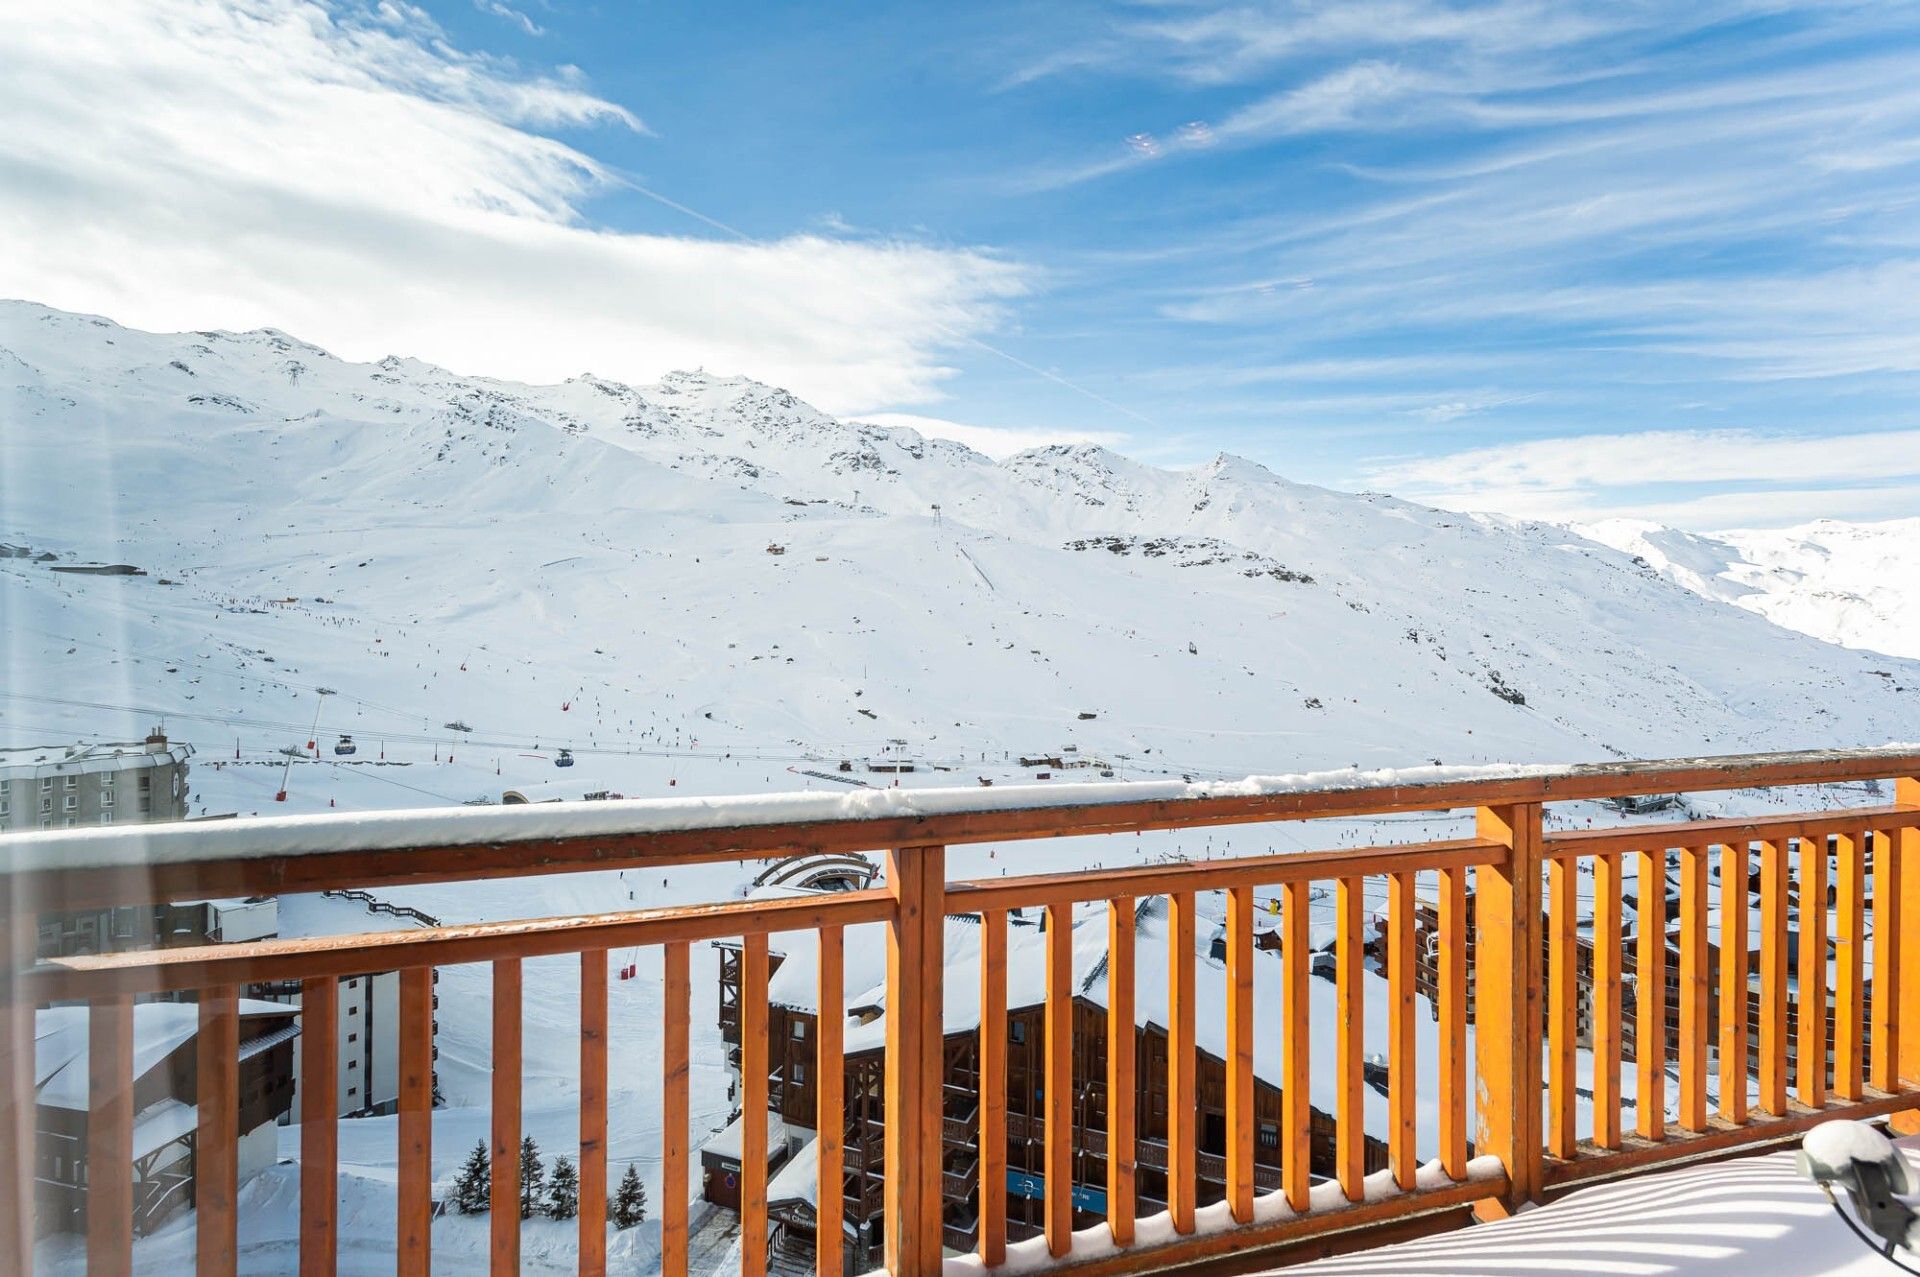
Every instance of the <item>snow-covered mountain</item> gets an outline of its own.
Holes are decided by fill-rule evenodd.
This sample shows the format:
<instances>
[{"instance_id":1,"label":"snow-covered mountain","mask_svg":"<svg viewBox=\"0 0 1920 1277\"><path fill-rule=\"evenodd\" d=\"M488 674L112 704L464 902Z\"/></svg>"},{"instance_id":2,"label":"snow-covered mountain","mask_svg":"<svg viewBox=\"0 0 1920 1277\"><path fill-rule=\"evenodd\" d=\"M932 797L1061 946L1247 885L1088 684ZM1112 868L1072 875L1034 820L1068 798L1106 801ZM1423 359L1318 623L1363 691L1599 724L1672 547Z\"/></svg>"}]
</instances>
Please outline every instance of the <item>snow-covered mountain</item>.
<instances>
[{"instance_id":1,"label":"snow-covered mountain","mask_svg":"<svg viewBox=\"0 0 1920 1277\"><path fill-rule=\"evenodd\" d=\"M321 735L345 731L418 763L460 747L460 770L403 779L434 797L465 799L550 770L545 755L565 744L623 793L795 784L777 770L895 751L982 774L1071 746L1127 775L1599 757L1867 742L1914 734L1920 666L1837 649L1697 595L1565 529L1464 516L1305 486L1228 455L1192 471L1157 470L1093 445L1038 449L996 463L957 444L823 415L785 392L748 380L682 372L641 388L587 376L544 388L462 376L403 357L353 365L279 332L148 334L24 302L0 307L0 402L5 402L2 540L77 561L126 561L147 576L83 577L28 559L0 560L8 686L0 729L9 740L139 728L158 710L208 758L239 752L243 764L307 739L322 686ZM418 802L333 769L325 782L292 785L293 806ZM246 811L278 787L259 766L250 788L202 773L203 793Z\"/></svg>"},{"instance_id":2,"label":"snow-covered mountain","mask_svg":"<svg viewBox=\"0 0 1920 1277\"><path fill-rule=\"evenodd\" d=\"M1576 526L1574 531L1639 558L1656 571L1703 596L1742 606L1788 628L1844 646L1920 658L1920 590L1913 567L1920 554L1920 518L1867 523L1821 520L1786 529L1730 531L1698 534L1639 520L1617 519Z\"/></svg>"}]
</instances>

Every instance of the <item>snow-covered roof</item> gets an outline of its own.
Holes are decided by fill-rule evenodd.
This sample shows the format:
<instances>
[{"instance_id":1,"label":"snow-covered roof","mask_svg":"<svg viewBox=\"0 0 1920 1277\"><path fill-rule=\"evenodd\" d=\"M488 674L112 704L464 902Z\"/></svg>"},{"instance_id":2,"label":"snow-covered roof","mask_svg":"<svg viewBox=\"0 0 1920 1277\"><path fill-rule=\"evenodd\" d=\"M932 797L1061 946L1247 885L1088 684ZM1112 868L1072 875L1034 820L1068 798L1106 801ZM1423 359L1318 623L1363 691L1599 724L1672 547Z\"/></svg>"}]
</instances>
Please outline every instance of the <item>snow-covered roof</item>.
<instances>
[{"instance_id":1,"label":"snow-covered roof","mask_svg":"<svg viewBox=\"0 0 1920 1277\"><path fill-rule=\"evenodd\" d=\"M131 1157L137 1160L193 1132L197 1125L197 1107L169 1096L141 1111L133 1123Z\"/></svg>"},{"instance_id":2,"label":"snow-covered roof","mask_svg":"<svg viewBox=\"0 0 1920 1277\"><path fill-rule=\"evenodd\" d=\"M529 804L569 801L587 801L589 795L613 792L615 788L599 778L570 775L558 778L517 784L503 790L503 795L517 795ZM611 801L603 798L593 801Z\"/></svg>"},{"instance_id":3,"label":"snow-covered roof","mask_svg":"<svg viewBox=\"0 0 1920 1277\"><path fill-rule=\"evenodd\" d=\"M701 1146L701 1152L738 1162L742 1157L745 1115L741 1114L722 1130L707 1139ZM787 1140L787 1128L779 1114L770 1110L764 1114L767 1124L767 1145L770 1152L780 1149Z\"/></svg>"},{"instance_id":4,"label":"snow-covered roof","mask_svg":"<svg viewBox=\"0 0 1920 1277\"><path fill-rule=\"evenodd\" d=\"M0 778L14 778L21 775L56 774L84 774L128 768L135 766L168 764L184 760L192 754L192 747L184 743L171 744L157 751L150 750L144 742L96 742L0 748Z\"/></svg>"},{"instance_id":5,"label":"snow-covered roof","mask_svg":"<svg viewBox=\"0 0 1920 1277\"><path fill-rule=\"evenodd\" d=\"M37 1104L83 1111L89 1107L89 1007L63 1006L36 1011L34 1063ZM199 1007L192 1003L137 1003L133 1008L133 1076L137 1078L154 1068L197 1035ZM298 1016L298 1009L287 1004L255 999L238 1000L240 1017ZM242 1031L241 1060L298 1033L292 1025L249 1037ZM264 1038L274 1039L264 1045L256 1045Z\"/></svg>"},{"instance_id":6,"label":"snow-covered roof","mask_svg":"<svg viewBox=\"0 0 1920 1277\"><path fill-rule=\"evenodd\" d=\"M768 1184L767 1197L770 1206L786 1201L803 1201L811 1205L817 1205L818 1162L818 1142L817 1138L806 1140Z\"/></svg>"}]
</instances>

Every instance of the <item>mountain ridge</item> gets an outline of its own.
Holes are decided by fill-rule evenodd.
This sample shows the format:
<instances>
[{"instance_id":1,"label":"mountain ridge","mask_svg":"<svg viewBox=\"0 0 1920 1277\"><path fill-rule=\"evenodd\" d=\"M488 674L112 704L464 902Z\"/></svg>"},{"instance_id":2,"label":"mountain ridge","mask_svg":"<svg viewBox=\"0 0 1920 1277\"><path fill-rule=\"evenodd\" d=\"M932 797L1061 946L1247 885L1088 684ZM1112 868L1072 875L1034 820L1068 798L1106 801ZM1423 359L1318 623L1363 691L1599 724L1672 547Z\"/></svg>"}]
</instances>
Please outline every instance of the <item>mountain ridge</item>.
<instances>
[{"instance_id":1,"label":"mountain ridge","mask_svg":"<svg viewBox=\"0 0 1920 1277\"><path fill-rule=\"evenodd\" d=\"M460 375L400 357L346 364L282 332L147 334L21 302L0 306L0 395L7 399L4 540L147 568L149 577L104 585L0 559L12 667L45 684L112 684L98 703L204 716L204 738L241 755L281 745L316 685L335 689L323 716L335 731L428 738L445 722L528 742L528 755L443 784L443 797L465 797L541 768L556 743L606 758L624 790L762 788L777 778L734 775L748 756L832 762L895 750L989 779L1023 774L1017 755L1057 756L1069 743L1120 776L1221 775L1415 763L1534 762L1879 742L1913 734L1920 666L1827 646L1696 594L1567 529L1446 513L1386 496L1317 489L1230 454L1186 472L1150 467L1096 444L1049 445L999 461L906 428L840 420L752 379L681 372L640 388L587 374L544 388ZM97 735L100 712L9 701L0 733L44 726ZM352 802L403 798L360 784Z\"/></svg>"}]
</instances>

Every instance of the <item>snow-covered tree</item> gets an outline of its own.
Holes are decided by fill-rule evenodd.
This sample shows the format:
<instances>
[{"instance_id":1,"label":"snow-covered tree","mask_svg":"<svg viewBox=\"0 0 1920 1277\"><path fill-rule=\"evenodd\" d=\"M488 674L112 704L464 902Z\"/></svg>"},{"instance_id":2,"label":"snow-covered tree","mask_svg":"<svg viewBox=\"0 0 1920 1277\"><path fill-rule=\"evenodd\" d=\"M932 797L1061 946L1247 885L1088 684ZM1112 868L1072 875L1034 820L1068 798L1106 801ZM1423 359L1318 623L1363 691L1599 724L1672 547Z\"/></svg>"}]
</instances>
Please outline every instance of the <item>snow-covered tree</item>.
<instances>
[{"instance_id":1,"label":"snow-covered tree","mask_svg":"<svg viewBox=\"0 0 1920 1277\"><path fill-rule=\"evenodd\" d=\"M579 1207L579 1186L577 1172L568 1158L563 1156L556 1158L547 1181L545 1211L551 1218L563 1220L576 1217Z\"/></svg>"},{"instance_id":2,"label":"snow-covered tree","mask_svg":"<svg viewBox=\"0 0 1920 1277\"><path fill-rule=\"evenodd\" d=\"M647 1204L646 1193L635 1165L629 1163L615 1194L609 1203L609 1215L617 1229L626 1229L637 1226L646 1219Z\"/></svg>"},{"instance_id":3,"label":"snow-covered tree","mask_svg":"<svg viewBox=\"0 0 1920 1277\"><path fill-rule=\"evenodd\" d=\"M524 1136L520 1152L520 1210L523 1219L532 1218L539 1210L542 1203L545 1174L536 1144L531 1136Z\"/></svg>"},{"instance_id":4,"label":"snow-covered tree","mask_svg":"<svg viewBox=\"0 0 1920 1277\"><path fill-rule=\"evenodd\" d=\"M475 1214L488 1212L490 1196L490 1160L486 1144L484 1140L478 1142L456 1177L452 1193L454 1207L462 1214Z\"/></svg>"}]
</instances>

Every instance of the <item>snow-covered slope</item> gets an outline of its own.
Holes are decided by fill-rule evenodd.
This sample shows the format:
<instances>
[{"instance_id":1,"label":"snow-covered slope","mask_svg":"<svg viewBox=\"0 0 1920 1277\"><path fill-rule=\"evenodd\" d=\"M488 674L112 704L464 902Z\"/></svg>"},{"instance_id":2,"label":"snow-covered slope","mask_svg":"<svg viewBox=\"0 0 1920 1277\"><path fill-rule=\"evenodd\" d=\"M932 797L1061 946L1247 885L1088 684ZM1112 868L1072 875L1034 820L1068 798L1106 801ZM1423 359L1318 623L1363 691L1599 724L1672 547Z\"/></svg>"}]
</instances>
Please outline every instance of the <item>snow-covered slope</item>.
<instances>
[{"instance_id":1,"label":"snow-covered slope","mask_svg":"<svg viewBox=\"0 0 1920 1277\"><path fill-rule=\"evenodd\" d=\"M1822 520L1790 528L1697 534L1645 521L1618 519L1576 526L1574 531L1641 559L1651 568L1703 596L1743 606L1779 624L1843 646L1920 658L1920 589L1913 566L1920 557L1920 518L1868 523Z\"/></svg>"},{"instance_id":2,"label":"snow-covered slope","mask_svg":"<svg viewBox=\"0 0 1920 1277\"><path fill-rule=\"evenodd\" d=\"M638 389L585 376L544 388L460 376L403 358L356 366L275 331L151 335L21 302L0 309L0 393L5 396L3 539L69 557L133 562L147 577L74 577L22 559L0 561L12 739L101 730L102 704L168 711L173 732L244 761L308 739L317 686L333 688L321 721L418 763L457 740L503 779L447 775L427 790L466 799L547 762L512 757L569 744L608 783L629 793L665 792L672 762L633 751L693 752L687 784L763 788L776 768L696 765L862 758L899 739L913 756L971 768L1075 745L1129 775L1591 757L1875 741L1910 732L1920 694L1916 668L1840 651L1686 592L1565 530L1470 519L1393 500L1309 488L1230 456L1189 472L1153 469L1093 446L1040 449L997 464L958 445L824 416L781 391L742 379L680 374ZM342 796L332 784L296 786L295 804Z\"/></svg>"}]
</instances>

